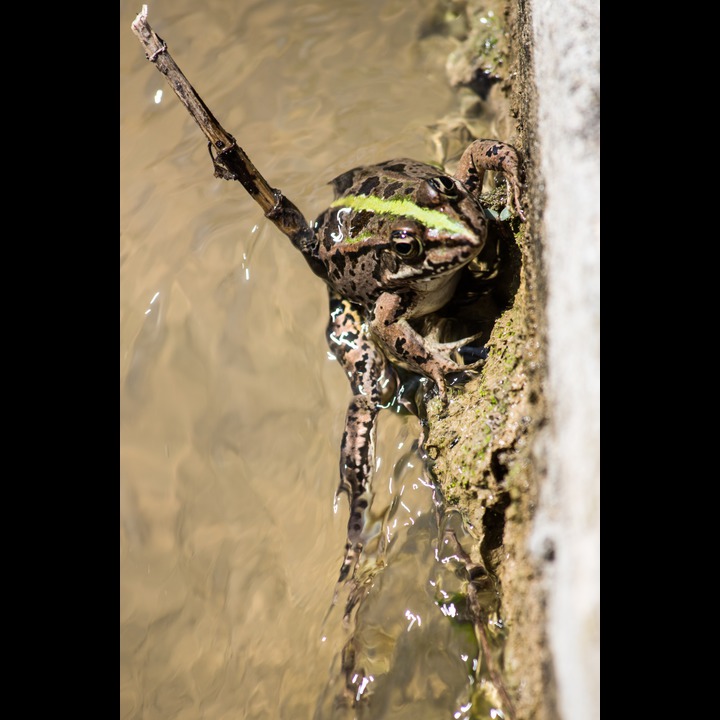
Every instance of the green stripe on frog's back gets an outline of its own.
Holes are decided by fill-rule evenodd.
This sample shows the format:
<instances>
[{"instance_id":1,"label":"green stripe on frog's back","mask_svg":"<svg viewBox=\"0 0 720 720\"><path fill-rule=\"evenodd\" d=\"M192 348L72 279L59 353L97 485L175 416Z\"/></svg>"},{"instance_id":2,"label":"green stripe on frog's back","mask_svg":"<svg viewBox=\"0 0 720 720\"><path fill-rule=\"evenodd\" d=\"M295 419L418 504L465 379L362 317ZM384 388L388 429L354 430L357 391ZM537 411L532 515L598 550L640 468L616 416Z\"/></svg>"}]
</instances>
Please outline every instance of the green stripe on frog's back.
<instances>
[{"instance_id":1,"label":"green stripe on frog's back","mask_svg":"<svg viewBox=\"0 0 720 720\"><path fill-rule=\"evenodd\" d=\"M466 234L470 231L468 227L462 223L452 219L442 212L422 207L406 198L388 199L383 199L376 196L348 195L333 201L330 207L346 207L353 210L373 212L377 214L411 218L417 220L429 229L457 234ZM356 238L347 238L346 242L352 243L361 241L366 238L361 234Z\"/></svg>"}]
</instances>

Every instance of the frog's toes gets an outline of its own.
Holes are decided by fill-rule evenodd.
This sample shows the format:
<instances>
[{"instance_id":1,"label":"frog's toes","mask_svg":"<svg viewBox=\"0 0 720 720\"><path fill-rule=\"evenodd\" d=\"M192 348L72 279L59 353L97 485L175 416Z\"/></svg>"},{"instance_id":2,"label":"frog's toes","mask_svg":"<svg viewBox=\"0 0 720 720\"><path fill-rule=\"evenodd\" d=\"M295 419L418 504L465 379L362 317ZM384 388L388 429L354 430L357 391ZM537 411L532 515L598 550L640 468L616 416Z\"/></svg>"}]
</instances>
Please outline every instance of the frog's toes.
<instances>
[{"instance_id":1,"label":"frog's toes","mask_svg":"<svg viewBox=\"0 0 720 720\"><path fill-rule=\"evenodd\" d=\"M448 373L449 376L446 380L449 386L452 386L458 384L462 385L478 375L486 362L485 358L482 358L474 362L463 365L459 365L453 370Z\"/></svg>"},{"instance_id":2,"label":"frog's toes","mask_svg":"<svg viewBox=\"0 0 720 720\"><path fill-rule=\"evenodd\" d=\"M458 367L460 372L475 371L481 369L484 365L487 359L483 357L473 362Z\"/></svg>"},{"instance_id":3,"label":"frog's toes","mask_svg":"<svg viewBox=\"0 0 720 720\"><path fill-rule=\"evenodd\" d=\"M425 339L425 345L434 352L443 354L454 351L469 344L483 336L483 333L479 333L474 335L453 341L443 342L438 342L432 339L428 340L428 338Z\"/></svg>"},{"instance_id":4,"label":"frog's toes","mask_svg":"<svg viewBox=\"0 0 720 720\"><path fill-rule=\"evenodd\" d=\"M463 383L480 370L486 362L484 357L474 362L463 366L450 360L445 360L436 364L437 371L432 374L432 378L437 388L437 396L445 409L446 409L449 403L449 398L448 387L457 382ZM448 378L448 376L456 376L453 378Z\"/></svg>"},{"instance_id":5,"label":"frog's toes","mask_svg":"<svg viewBox=\"0 0 720 720\"><path fill-rule=\"evenodd\" d=\"M430 375L436 387L437 392L437 396L444 408L448 406L448 398L447 383L445 377L445 373L438 369Z\"/></svg>"},{"instance_id":6,"label":"frog's toes","mask_svg":"<svg viewBox=\"0 0 720 720\"><path fill-rule=\"evenodd\" d=\"M465 364L458 363L450 358L443 355L435 355L433 359L433 370L430 375L438 387L445 389L447 385L445 376L455 373L463 373L481 368L485 362L485 358L482 357L473 362Z\"/></svg>"},{"instance_id":7,"label":"frog's toes","mask_svg":"<svg viewBox=\"0 0 720 720\"><path fill-rule=\"evenodd\" d=\"M472 336L449 342L425 342L426 346L440 365L444 373L457 372L461 371L484 361L487 351L485 347L472 346L473 342L483 337L483 332Z\"/></svg>"},{"instance_id":8,"label":"frog's toes","mask_svg":"<svg viewBox=\"0 0 720 720\"><path fill-rule=\"evenodd\" d=\"M519 181L515 177L511 178L507 178L509 187L508 194L508 205L501 215L499 219L508 219L503 217L509 209L511 205L513 206L520 219L524 222L526 221L526 217L523 211L521 203L521 187ZM511 204L510 195L512 195L512 202Z\"/></svg>"}]
</instances>

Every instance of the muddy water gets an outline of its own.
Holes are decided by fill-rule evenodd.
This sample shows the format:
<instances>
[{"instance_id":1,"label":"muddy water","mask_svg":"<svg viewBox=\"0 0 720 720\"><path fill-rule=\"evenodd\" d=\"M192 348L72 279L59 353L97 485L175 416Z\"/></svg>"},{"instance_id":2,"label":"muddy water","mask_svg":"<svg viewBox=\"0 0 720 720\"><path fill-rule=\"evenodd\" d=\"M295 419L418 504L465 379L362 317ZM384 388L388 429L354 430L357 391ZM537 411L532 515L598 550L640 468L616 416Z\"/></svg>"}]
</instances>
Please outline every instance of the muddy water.
<instances>
[{"instance_id":1,"label":"muddy water","mask_svg":"<svg viewBox=\"0 0 720 720\"><path fill-rule=\"evenodd\" d=\"M120 257L120 468L120 718L208 720L266 718L465 718L478 652L467 626L454 622L451 596L457 583L438 528L450 522L463 537L458 518L439 516L435 493L413 445L418 433L417 420L388 413L380 423L376 507L383 542L372 562L370 592L358 610L355 644L360 672L350 680L359 708L347 711L340 654L350 635L338 607L329 613L345 540L347 499L333 500L338 480L338 452L350 387L325 346L326 298L324 286L238 184L215 179L203 136L145 55L129 27L141 4L121 2L120 23ZM223 126L235 136L267 179L314 219L332 197L326 182L349 167L399 156L433 160L429 126L454 106L439 56L448 49L438 37L421 38L420 28L432 6L424 0L287 1L166 0L149 3L149 22Z\"/></svg>"}]
</instances>

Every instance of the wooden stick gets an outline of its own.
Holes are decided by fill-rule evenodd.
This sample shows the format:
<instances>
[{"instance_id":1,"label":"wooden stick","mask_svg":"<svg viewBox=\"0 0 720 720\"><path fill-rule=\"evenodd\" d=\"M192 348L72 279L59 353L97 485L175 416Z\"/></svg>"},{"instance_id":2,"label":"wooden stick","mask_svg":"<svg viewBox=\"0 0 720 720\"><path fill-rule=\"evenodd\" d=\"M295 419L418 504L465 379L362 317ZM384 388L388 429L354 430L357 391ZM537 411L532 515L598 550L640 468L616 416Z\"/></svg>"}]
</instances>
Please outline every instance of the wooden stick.
<instances>
[{"instance_id":1,"label":"wooden stick","mask_svg":"<svg viewBox=\"0 0 720 720\"><path fill-rule=\"evenodd\" d=\"M220 124L184 75L170 54L166 44L152 29L147 21L148 10L147 5L143 5L141 11L130 26L144 48L147 59L161 72L208 140L215 176L223 179L239 181L250 195L261 207L266 215L293 243L303 254L314 269L310 256L313 243L313 233L304 217L297 207L278 190L270 186L235 140Z\"/></svg>"}]
</instances>

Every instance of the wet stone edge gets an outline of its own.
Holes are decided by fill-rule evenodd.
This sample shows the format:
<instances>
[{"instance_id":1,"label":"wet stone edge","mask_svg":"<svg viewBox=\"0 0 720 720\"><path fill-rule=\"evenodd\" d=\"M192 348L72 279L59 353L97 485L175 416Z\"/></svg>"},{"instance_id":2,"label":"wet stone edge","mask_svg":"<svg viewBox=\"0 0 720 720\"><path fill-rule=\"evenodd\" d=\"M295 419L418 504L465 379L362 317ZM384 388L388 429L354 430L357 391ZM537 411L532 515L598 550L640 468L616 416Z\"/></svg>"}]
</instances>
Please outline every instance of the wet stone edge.
<instances>
[{"instance_id":1,"label":"wet stone edge","mask_svg":"<svg viewBox=\"0 0 720 720\"><path fill-rule=\"evenodd\" d=\"M453 63L464 52L469 67L486 68L493 76L493 94L501 94L513 125L513 137L499 138L513 142L525 158L527 223L513 225L517 286L512 303L497 319L487 345L488 357L482 372L453 394L447 411L434 401L428 404L424 448L433 474L447 505L459 509L479 540L471 552L471 561L483 565L498 580L499 612L505 631L500 661L502 678L518 719L549 720L557 717L555 684L545 628L545 605L540 566L529 550L530 533L544 471L541 453L536 451L536 441L547 419L542 387L546 367L544 355L544 290L540 244L541 199L533 190L540 186L533 159L537 155L530 4L521 0L489 0L480 4L466 3L465 13L471 24L480 20L490 7L505 22L504 42L492 44L493 58L471 56L478 51L478 32L468 32L466 48L454 54Z\"/></svg>"}]
</instances>

